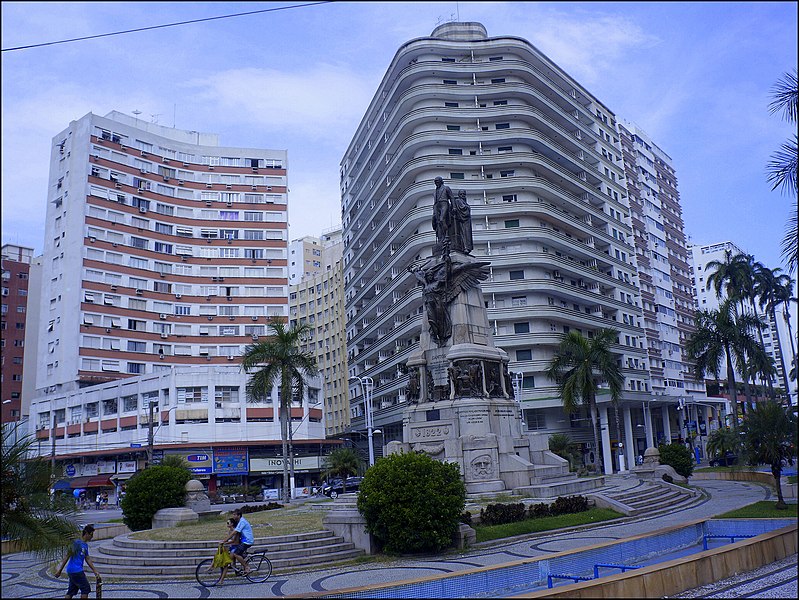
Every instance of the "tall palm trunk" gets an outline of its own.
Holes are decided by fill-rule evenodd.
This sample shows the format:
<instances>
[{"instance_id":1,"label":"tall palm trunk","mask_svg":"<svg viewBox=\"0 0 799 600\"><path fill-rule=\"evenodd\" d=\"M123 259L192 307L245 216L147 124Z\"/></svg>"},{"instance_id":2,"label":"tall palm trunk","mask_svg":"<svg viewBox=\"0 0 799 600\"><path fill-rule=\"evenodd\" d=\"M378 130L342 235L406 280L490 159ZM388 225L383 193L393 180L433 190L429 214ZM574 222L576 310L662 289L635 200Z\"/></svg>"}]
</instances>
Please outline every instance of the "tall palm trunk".
<instances>
[{"instance_id":1,"label":"tall palm trunk","mask_svg":"<svg viewBox=\"0 0 799 600\"><path fill-rule=\"evenodd\" d=\"M602 453L601 446L599 442L599 436L597 424L597 409L595 396L592 392L589 399L589 408L592 425L595 451L595 459L597 463L597 472L602 473L604 469L604 463L602 457Z\"/></svg>"},{"instance_id":2,"label":"tall palm trunk","mask_svg":"<svg viewBox=\"0 0 799 600\"><path fill-rule=\"evenodd\" d=\"M289 458L289 488L290 498L293 499L294 491L295 474L294 469L293 442L293 428L291 416L291 404L289 404L288 413L288 444L289 450L288 454Z\"/></svg>"},{"instance_id":3,"label":"tall palm trunk","mask_svg":"<svg viewBox=\"0 0 799 600\"><path fill-rule=\"evenodd\" d=\"M776 506L779 509L786 508L787 506L784 500L783 493L781 487L781 481L782 467L780 461L771 465L772 474L775 480L775 483L778 499Z\"/></svg>"},{"instance_id":4,"label":"tall palm trunk","mask_svg":"<svg viewBox=\"0 0 799 600\"><path fill-rule=\"evenodd\" d=\"M283 477L282 494L284 503L290 503L289 486L289 458L288 439L290 400L290 395L288 403L286 397L290 392L290 383L287 376L288 374L284 371L282 379L282 384L280 398L280 409L281 439L283 463Z\"/></svg>"},{"instance_id":5,"label":"tall palm trunk","mask_svg":"<svg viewBox=\"0 0 799 600\"><path fill-rule=\"evenodd\" d=\"M738 430L738 412L737 391L732 359L731 352L729 345L725 344L724 348L725 352L727 371L728 394L729 394L732 405L733 419L732 428Z\"/></svg>"},{"instance_id":6,"label":"tall palm trunk","mask_svg":"<svg viewBox=\"0 0 799 600\"><path fill-rule=\"evenodd\" d=\"M779 335L775 335L776 341L779 352L783 376L784 391L787 405L790 405L790 400L789 373L786 369L784 354L782 349ZM791 344L792 358L791 365L796 356L796 353L790 320L789 304L786 302L783 306L783 315L789 334L789 339ZM772 317L774 320L776 330L776 313L772 305Z\"/></svg>"},{"instance_id":7,"label":"tall palm trunk","mask_svg":"<svg viewBox=\"0 0 799 600\"><path fill-rule=\"evenodd\" d=\"M766 379L767 385L769 392L769 397L773 399L775 397L772 380L770 376L765 377L761 374L761 379ZM758 327L757 329L759 337L760 345L763 347L765 347L764 339L762 330ZM755 317L759 319L759 314L753 298L751 302L754 311ZM773 309L772 312L773 315Z\"/></svg>"},{"instance_id":8,"label":"tall palm trunk","mask_svg":"<svg viewBox=\"0 0 799 600\"><path fill-rule=\"evenodd\" d=\"M618 445L622 443L620 423L618 411L618 402L613 402L615 424L617 443L617 453L620 458L623 454L623 449ZM621 468L621 461L618 462L618 467ZM626 467L629 468L629 466Z\"/></svg>"}]
</instances>

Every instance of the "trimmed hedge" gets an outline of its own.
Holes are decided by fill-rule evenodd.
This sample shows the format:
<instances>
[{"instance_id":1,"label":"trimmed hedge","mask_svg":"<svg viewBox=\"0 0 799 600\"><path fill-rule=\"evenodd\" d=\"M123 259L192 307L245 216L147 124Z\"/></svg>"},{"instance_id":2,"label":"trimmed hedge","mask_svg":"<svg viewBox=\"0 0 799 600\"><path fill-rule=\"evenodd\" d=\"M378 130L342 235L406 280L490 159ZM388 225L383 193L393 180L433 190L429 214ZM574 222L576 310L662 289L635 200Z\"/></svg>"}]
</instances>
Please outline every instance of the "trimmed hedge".
<instances>
[{"instance_id":1,"label":"trimmed hedge","mask_svg":"<svg viewBox=\"0 0 799 600\"><path fill-rule=\"evenodd\" d=\"M120 503L123 513L123 523L133 531L137 531L151 528L153 515L159 510L165 508L182 507L185 503L185 485L191 478L191 473L183 467L151 465L134 476L127 483L125 496Z\"/></svg>"},{"instance_id":2,"label":"trimmed hedge","mask_svg":"<svg viewBox=\"0 0 799 600\"><path fill-rule=\"evenodd\" d=\"M694 456L690 449L679 443L672 443L667 445L660 445L658 449L660 453L660 464L669 465L680 475L687 478L692 475L695 465Z\"/></svg>"},{"instance_id":3,"label":"trimmed hedge","mask_svg":"<svg viewBox=\"0 0 799 600\"><path fill-rule=\"evenodd\" d=\"M480 509L481 525L496 525L521 521L530 519L582 512L589 510L587 496L569 496L567 497L558 497L552 505L541 503L531 505L526 509L524 503L506 504L500 503L487 505L485 509Z\"/></svg>"},{"instance_id":4,"label":"trimmed hedge","mask_svg":"<svg viewBox=\"0 0 799 600\"><path fill-rule=\"evenodd\" d=\"M245 514L282 508L285 505L274 502L269 502L268 504L252 505L243 505L240 509L241 513Z\"/></svg>"},{"instance_id":5,"label":"trimmed hedge","mask_svg":"<svg viewBox=\"0 0 799 600\"><path fill-rule=\"evenodd\" d=\"M396 454L379 459L374 466L368 469L361 484L357 502L358 509L366 520L366 530L373 535L377 544L387 552L394 553L436 552L451 545L465 504L466 493L464 483L457 464L436 461L424 454L412 452Z\"/></svg>"}]
</instances>

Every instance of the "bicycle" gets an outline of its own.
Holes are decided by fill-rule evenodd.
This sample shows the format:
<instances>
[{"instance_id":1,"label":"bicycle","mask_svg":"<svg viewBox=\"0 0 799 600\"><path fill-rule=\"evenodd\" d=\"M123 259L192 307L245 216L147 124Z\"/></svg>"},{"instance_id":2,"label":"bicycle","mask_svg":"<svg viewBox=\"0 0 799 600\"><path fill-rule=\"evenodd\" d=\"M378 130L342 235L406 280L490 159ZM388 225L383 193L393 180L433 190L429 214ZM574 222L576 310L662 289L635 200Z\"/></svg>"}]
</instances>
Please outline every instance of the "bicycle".
<instances>
[{"instance_id":1,"label":"bicycle","mask_svg":"<svg viewBox=\"0 0 799 600\"><path fill-rule=\"evenodd\" d=\"M246 576L237 561L227 567L236 576L244 576L252 583L263 583L272 575L272 563L266 555L264 550L257 552L247 552L245 560L250 570ZM205 587L214 587L219 583L222 577L223 567L212 567L213 558L206 558L197 565L195 572L195 576L199 584Z\"/></svg>"}]
</instances>

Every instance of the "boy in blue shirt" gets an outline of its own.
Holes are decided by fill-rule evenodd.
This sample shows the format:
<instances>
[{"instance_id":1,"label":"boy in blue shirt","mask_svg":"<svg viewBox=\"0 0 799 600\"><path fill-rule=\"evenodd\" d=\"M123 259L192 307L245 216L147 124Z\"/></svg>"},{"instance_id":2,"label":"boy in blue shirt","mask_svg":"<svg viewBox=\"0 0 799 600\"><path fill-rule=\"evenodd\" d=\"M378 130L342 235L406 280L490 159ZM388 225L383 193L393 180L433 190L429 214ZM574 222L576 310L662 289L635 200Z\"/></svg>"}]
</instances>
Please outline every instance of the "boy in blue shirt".
<instances>
[{"instance_id":1,"label":"boy in blue shirt","mask_svg":"<svg viewBox=\"0 0 799 600\"><path fill-rule=\"evenodd\" d=\"M249 547L254 543L254 538L252 528L248 521L242 515L241 510L237 508L232 511L232 517L235 523L235 527L230 536L220 543L225 544L237 541L239 542L230 546L231 554L234 560L239 562L244 570L244 575L248 574L250 570L245 560L246 552Z\"/></svg>"},{"instance_id":2,"label":"boy in blue shirt","mask_svg":"<svg viewBox=\"0 0 799 600\"><path fill-rule=\"evenodd\" d=\"M74 541L70 549L55 573L56 578L60 576L66 564L66 569L69 579L69 586L65 597L70 599L80 590L81 594L81 598L88 598L91 591L91 587L84 571L83 561L87 563L94 573L98 583L101 582L101 578L93 563L89 557L89 552L88 543L92 538L94 534L94 525L86 525L82 531L81 539Z\"/></svg>"}]
</instances>

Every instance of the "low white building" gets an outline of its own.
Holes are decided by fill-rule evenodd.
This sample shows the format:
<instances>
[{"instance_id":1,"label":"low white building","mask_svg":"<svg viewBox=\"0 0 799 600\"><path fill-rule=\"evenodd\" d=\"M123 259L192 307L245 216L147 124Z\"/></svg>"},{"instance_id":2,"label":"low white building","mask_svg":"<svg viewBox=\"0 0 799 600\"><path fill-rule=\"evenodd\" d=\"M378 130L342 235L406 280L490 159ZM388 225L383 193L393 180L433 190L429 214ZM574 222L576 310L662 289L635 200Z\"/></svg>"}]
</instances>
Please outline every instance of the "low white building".
<instances>
[{"instance_id":1,"label":"low white building","mask_svg":"<svg viewBox=\"0 0 799 600\"><path fill-rule=\"evenodd\" d=\"M257 401L246 394L247 375L237 366L212 366L174 367L168 371L110 382L66 393L36 398L30 404L30 422L39 443L38 454L54 456L67 477L59 488L108 487L130 477L145 466L150 449L156 463L166 454L179 454L187 459L197 479L204 480L210 493L229 485L256 485L267 488L281 488L282 460L278 387L268 397ZM292 437L294 441L295 475L294 487L302 489L319 480L323 456L330 450L326 447L321 379L317 378L307 385L303 399L296 399L291 408Z\"/></svg>"}]
</instances>

